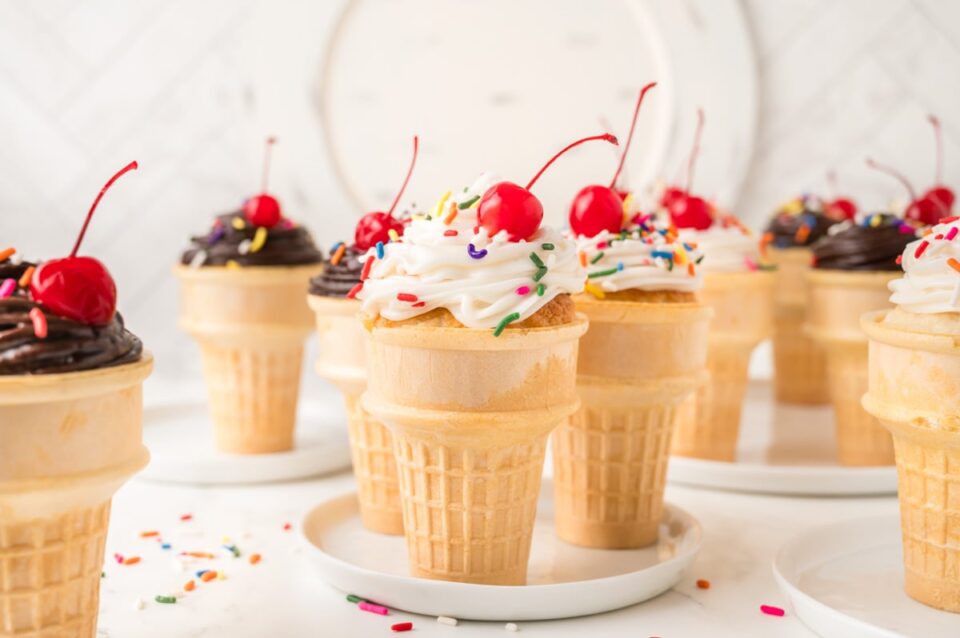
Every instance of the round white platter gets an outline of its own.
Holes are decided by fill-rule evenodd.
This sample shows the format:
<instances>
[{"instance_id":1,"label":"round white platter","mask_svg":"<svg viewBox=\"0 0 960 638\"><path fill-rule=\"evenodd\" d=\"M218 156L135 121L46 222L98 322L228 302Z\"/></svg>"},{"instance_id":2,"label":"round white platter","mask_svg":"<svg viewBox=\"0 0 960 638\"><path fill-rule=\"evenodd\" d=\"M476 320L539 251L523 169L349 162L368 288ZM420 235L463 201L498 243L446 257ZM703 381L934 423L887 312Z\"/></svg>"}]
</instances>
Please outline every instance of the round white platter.
<instances>
[{"instance_id":1,"label":"round white platter","mask_svg":"<svg viewBox=\"0 0 960 638\"><path fill-rule=\"evenodd\" d=\"M580 616L618 609L655 597L675 585L701 548L702 532L698 521L680 509L667 504L657 545L637 550L601 550L576 547L559 540L554 531L551 483L545 480L539 502L526 586L492 586L416 579L408 575L405 542L402 536L385 536L363 529L354 492L321 503L306 514L300 527L310 560L322 579L338 589L395 609L431 616L490 621L546 620Z\"/></svg>"},{"instance_id":2,"label":"round white platter","mask_svg":"<svg viewBox=\"0 0 960 638\"><path fill-rule=\"evenodd\" d=\"M757 380L750 383L744 405L736 462L732 463L671 456L668 477L671 482L693 486L756 493L791 495L870 495L895 494L898 487L895 466L867 467L845 467L837 463L832 410L826 406L813 407L777 404L773 399L771 382Z\"/></svg>"},{"instance_id":3,"label":"round white platter","mask_svg":"<svg viewBox=\"0 0 960 638\"><path fill-rule=\"evenodd\" d=\"M794 537L780 549L774 560L774 575L796 614L810 629L822 636L842 636L846 638L956 638L960 633L960 615L931 608L909 598L903 589L903 572L899 519L895 514L853 520L816 528Z\"/></svg>"},{"instance_id":4,"label":"round white platter","mask_svg":"<svg viewBox=\"0 0 960 638\"><path fill-rule=\"evenodd\" d=\"M339 402L300 399L295 445L292 451L270 454L242 455L219 452L214 448L212 426L205 402L188 402L149 406L144 409L144 441L151 454L151 462L137 477L142 479L166 482L193 484L250 484L299 479L344 469L350 465L350 453L346 430L345 416Z\"/></svg>"}]
</instances>

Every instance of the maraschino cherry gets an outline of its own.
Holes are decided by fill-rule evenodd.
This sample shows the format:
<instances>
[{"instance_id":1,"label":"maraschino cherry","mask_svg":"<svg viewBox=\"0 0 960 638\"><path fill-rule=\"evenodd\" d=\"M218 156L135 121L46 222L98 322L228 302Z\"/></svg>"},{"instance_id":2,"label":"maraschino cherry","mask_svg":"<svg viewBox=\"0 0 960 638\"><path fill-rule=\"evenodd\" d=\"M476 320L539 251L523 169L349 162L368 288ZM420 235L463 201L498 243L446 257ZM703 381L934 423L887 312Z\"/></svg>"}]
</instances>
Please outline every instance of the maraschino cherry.
<instances>
[{"instance_id":1,"label":"maraschino cherry","mask_svg":"<svg viewBox=\"0 0 960 638\"><path fill-rule=\"evenodd\" d=\"M243 210L246 217L253 225L269 228L275 226L282 218L281 208L278 200L266 192L269 175L272 146L276 141L276 137L268 137L265 142L264 159L262 173L261 193L253 196L244 203Z\"/></svg>"},{"instance_id":2,"label":"maraschino cherry","mask_svg":"<svg viewBox=\"0 0 960 638\"><path fill-rule=\"evenodd\" d=\"M686 186L682 189L675 187L668 187L661 196L660 203L663 208L668 211L674 224L679 228L706 230L713 224L712 207L706 200L691 194L695 164L698 155L704 122L704 113L702 109L697 109L698 120L693 143L687 166Z\"/></svg>"},{"instance_id":3,"label":"maraschino cherry","mask_svg":"<svg viewBox=\"0 0 960 638\"><path fill-rule=\"evenodd\" d=\"M402 221L393 217L393 213L408 184L417 159L418 149L418 137L414 135L413 146L413 155L406 176L400 189L387 212L372 212L365 215L359 220L355 230L355 245L361 251L366 251L380 242L386 243L390 240L389 231L394 230L399 234L403 234L404 226Z\"/></svg>"},{"instance_id":4,"label":"maraschino cherry","mask_svg":"<svg viewBox=\"0 0 960 638\"><path fill-rule=\"evenodd\" d=\"M925 196L920 198L916 197L916 192L907 178L894 168L880 164L868 157L866 161L868 166L893 177L902 183L908 192L910 198L910 202L904 214L905 219L917 222L923 225L935 225L941 217L946 216L947 212L939 202Z\"/></svg>"},{"instance_id":5,"label":"maraschino cherry","mask_svg":"<svg viewBox=\"0 0 960 638\"><path fill-rule=\"evenodd\" d=\"M114 281L104 264L92 257L78 257L77 253L92 217L105 192L126 172L139 168L134 160L110 178L95 199L88 213L72 251L69 257L47 261L38 267L31 281L30 292L34 300L56 315L92 326L102 326L110 323L116 311L117 292Z\"/></svg>"},{"instance_id":6,"label":"maraschino cherry","mask_svg":"<svg viewBox=\"0 0 960 638\"><path fill-rule=\"evenodd\" d=\"M930 115L928 119L934 129L936 144L936 162L935 185L924 193L923 198L928 199L939 205L942 209L944 215L948 215L952 208L955 201L955 194L952 189L942 184L942 170L943 156L942 133L940 122L936 116Z\"/></svg>"},{"instance_id":7,"label":"maraschino cherry","mask_svg":"<svg viewBox=\"0 0 960 638\"><path fill-rule=\"evenodd\" d=\"M656 82L652 82L642 88L638 97L627 139L622 152L618 166L609 186L598 185L589 185L580 190L572 202L569 214L569 224L572 231L577 235L591 238L605 230L615 234L621 229L623 222L623 197L616 188L617 181L622 171L629 150L638 116L644 96L648 90L656 86Z\"/></svg>"},{"instance_id":8,"label":"maraschino cherry","mask_svg":"<svg viewBox=\"0 0 960 638\"><path fill-rule=\"evenodd\" d=\"M858 208L856 204L851 198L840 196L824 202L824 208L827 213L835 218L851 220L855 218ZM827 178L834 195L836 194L836 173L832 170L827 173Z\"/></svg>"},{"instance_id":9,"label":"maraschino cherry","mask_svg":"<svg viewBox=\"0 0 960 638\"><path fill-rule=\"evenodd\" d=\"M602 134L581 139L570 144L554 155L537 173L525 187L509 182L500 182L492 186L483 194L478 207L478 218L480 226L486 229L490 238L502 231L507 231L509 241L516 242L529 239L539 229L543 216L543 208L541 203L530 191L534 184L554 161L571 149L588 141L601 140L617 145L617 138L610 134ZM618 204L620 212L622 216L622 205Z\"/></svg>"}]
</instances>

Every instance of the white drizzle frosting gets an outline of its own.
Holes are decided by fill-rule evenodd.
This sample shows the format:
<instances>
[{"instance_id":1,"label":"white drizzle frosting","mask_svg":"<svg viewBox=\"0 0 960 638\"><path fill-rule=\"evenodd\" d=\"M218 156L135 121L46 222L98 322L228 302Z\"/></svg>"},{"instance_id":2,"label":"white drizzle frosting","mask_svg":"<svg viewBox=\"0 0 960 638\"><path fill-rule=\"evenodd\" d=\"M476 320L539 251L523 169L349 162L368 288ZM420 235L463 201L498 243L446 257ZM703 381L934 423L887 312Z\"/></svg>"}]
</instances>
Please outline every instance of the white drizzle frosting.
<instances>
[{"instance_id":1,"label":"white drizzle frosting","mask_svg":"<svg viewBox=\"0 0 960 638\"><path fill-rule=\"evenodd\" d=\"M724 226L718 221L705 231L688 228L679 230L679 238L684 241L695 243L704 255L702 267L705 272L739 272L757 270L761 259L759 241L755 236L736 226Z\"/></svg>"},{"instance_id":2,"label":"white drizzle frosting","mask_svg":"<svg viewBox=\"0 0 960 638\"><path fill-rule=\"evenodd\" d=\"M890 283L891 294L890 301L908 312L925 314L955 312L960 312L960 272L954 266L960 268L960 218L951 222L934 225L930 234L907 245L902 255L903 277Z\"/></svg>"}]
</instances>

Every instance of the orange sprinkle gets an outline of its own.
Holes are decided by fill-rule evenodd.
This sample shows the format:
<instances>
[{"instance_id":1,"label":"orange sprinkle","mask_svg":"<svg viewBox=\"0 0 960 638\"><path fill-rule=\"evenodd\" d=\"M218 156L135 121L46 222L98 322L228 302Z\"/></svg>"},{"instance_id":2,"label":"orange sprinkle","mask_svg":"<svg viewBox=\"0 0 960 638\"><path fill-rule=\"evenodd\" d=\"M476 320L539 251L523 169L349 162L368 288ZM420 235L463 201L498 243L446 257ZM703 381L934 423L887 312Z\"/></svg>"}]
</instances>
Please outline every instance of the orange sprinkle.
<instances>
[{"instance_id":1,"label":"orange sprinkle","mask_svg":"<svg viewBox=\"0 0 960 638\"><path fill-rule=\"evenodd\" d=\"M254 565L260 562L262 556L258 553L253 553L255 554L250 555L249 560L250 564Z\"/></svg>"},{"instance_id":2,"label":"orange sprinkle","mask_svg":"<svg viewBox=\"0 0 960 638\"><path fill-rule=\"evenodd\" d=\"M191 552L184 552L183 555L189 556L197 558L206 558L210 559L217 558L214 554L206 552L201 552L193 551Z\"/></svg>"},{"instance_id":3,"label":"orange sprinkle","mask_svg":"<svg viewBox=\"0 0 960 638\"><path fill-rule=\"evenodd\" d=\"M954 258L950 258L947 260L947 264L953 269L958 272L960 272L960 261Z\"/></svg>"},{"instance_id":4,"label":"orange sprinkle","mask_svg":"<svg viewBox=\"0 0 960 638\"><path fill-rule=\"evenodd\" d=\"M205 572L201 577L202 582L209 582L217 578L217 571L212 570Z\"/></svg>"},{"instance_id":5,"label":"orange sprinkle","mask_svg":"<svg viewBox=\"0 0 960 638\"><path fill-rule=\"evenodd\" d=\"M759 246L761 256L767 257L768 251L768 245L773 241L774 237L773 233L769 232L765 232L761 237L761 240Z\"/></svg>"},{"instance_id":6,"label":"orange sprinkle","mask_svg":"<svg viewBox=\"0 0 960 638\"><path fill-rule=\"evenodd\" d=\"M694 265L691 261L691 263L688 263L688 268L687 268L689 276L693 277L694 275L695 277L695 270Z\"/></svg>"},{"instance_id":7,"label":"orange sprinkle","mask_svg":"<svg viewBox=\"0 0 960 638\"><path fill-rule=\"evenodd\" d=\"M805 224L800 225L795 234L795 240L800 243L802 243L806 241L810 234L811 230L809 226Z\"/></svg>"},{"instance_id":8,"label":"orange sprinkle","mask_svg":"<svg viewBox=\"0 0 960 638\"><path fill-rule=\"evenodd\" d=\"M122 564L125 565L133 565L139 563L141 560L141 558L137 556L132 556L134 557L128 557L124 559Z\"/></svg>"},{"instance_id":9,"label":"orange sprinkle","mask_svg":"<svg viewBox=\"0 0 960 638\"><path fill-rule=\"evenodd\" d=\"M704 579L700 579L696 581L696 586L700 589L710 589L711 584L710 581Z\"/></svg>"},{"instance_id":10,"label":"orange sprinkle","mask_svg":"<svg viewBox=\"0 0 960 638\"><path fill-rule=\"evenodd\" d=\"M458 208L455 202L450 203L449 211L443 221L444 225L448 225L454 221L458 214Z\"/></svg>"},{"instance_id":11,"label":"orange sprinkle","mask_svg":"<svg viewBox=\"0 0 960 638\"><path fill-rule=\"evenodd\" d=\"M22 288L26 288L30 285L33 275L35 271L35 266L29 266L24 272L18 282L18 285Z\"/></svg>"},{"instance_id":12,"label":"orange sprinkle","mask_svg":"<svg viewBox=\"0 0 960 638\"><path fill-rule=\"evenodd\" d=\"M140 533L140 537L142 538L146 538L159 536L159 532L157 531L145 531Z\"/></svg>"},{"instance_id":13,"label":"orange sprinkle","mask_svg":"<svg viewBox=\"0 0 960 638\"><path fill-rule=\"evenodd\" d=\"M189 580L183 587L184 590L190 592L188 591L192 591L195 589L196 585L194 580Z\"/></svg>"},{"instance_id":14,"label":"orange sprinkle","mask_svg":"<svg viewBox=\"0 0 960 638\"><path fill-rule=\"evenodd\" d=\"M587 257L585 252L581 251L580 250L579 255L580 263L582 267L586 268L587 266Z\"/></svg>"},{"instance_id":15,"label":"orange sprinkle","mask_svg":"<svg viewBox=\"0 0 960 638\"><path fill-rule=\"evenodd\" d=\"M4 261L16 253L16 249L12 248L8 248L0 251L0 261Z\"/></svg>"},{"instance_id":16,"label":"orange sprinkle","mask_svg":"<svg viewBox=\"0 0 960 638\"><path fill-rule=\"evenodd\" d=\"M336 251L330 260L331 265L338 265L346 251L346 245L342 242L338 247Z\"/></svg>"}]
</instances>

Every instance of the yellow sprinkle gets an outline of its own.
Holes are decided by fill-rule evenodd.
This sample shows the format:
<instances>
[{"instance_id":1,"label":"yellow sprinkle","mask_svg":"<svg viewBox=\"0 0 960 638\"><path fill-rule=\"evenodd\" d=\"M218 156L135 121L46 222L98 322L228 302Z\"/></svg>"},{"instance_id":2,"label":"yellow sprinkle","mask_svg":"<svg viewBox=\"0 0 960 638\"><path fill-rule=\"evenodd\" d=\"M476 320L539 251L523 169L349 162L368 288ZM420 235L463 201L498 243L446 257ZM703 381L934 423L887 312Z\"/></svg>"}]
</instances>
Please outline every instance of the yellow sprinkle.
<instances>
[{"instance_id":1,"label":"yellow sprinkle","mask_svg":"<svg viewBox=\"0 0 960 638\"><path fill-rule=\"evenodd\" d=\"M446 191L442 196L436 204L433 209L433 216L435 219L439 219L441 215L447 201L452 195L452 191Z\"/></svg>"},{"instance_id":2,"label":"yellow sprinkle","mask_svg":"<svg viewBox=\"0 0 960 638\"><path fill-rule=\"evenodd\" d=\"M234 260L228 260L226 263L226 268L233 270L235 269L239 269L240 267L238 263Z\"/></svg>"},{"instance_id":3,"label":"yellow sprinkle","mask_svg":"<svg viewBox=\"0 0 960 638\"><path fill-rule=\"evenodd\" d=\"M632 193L628 193L626 197L624 198L623 203L623 209L624 215L628 215L631 209L633 197Z\"/></svg>"},{"instance_id":4,"label":"yellow sprinkle","mask_svg":"<svg viewBox=\"0 0 960 638\"><path fill-rule=\"evenodd\" d=\"M217 575L217 579L220 580L225 580L226 578L225 574L223 570L218 570Z\"/></svg>"},{"instance_id":5,"label":"yellow sprinkle","mask_svg":"<svg viewBox=\"0 0 960 638\"><path fill-rule=\"evenodd\" d=\"M388 230L388 235L391 241L399 241L400 237L396 230L392 228Z\"/></svg>"},{"instance_id":6,"label":"yellow sprinkle","mask_svg":"<svg viewBox=\"0 0 960 638\"><path fill-rule=\"evenodd\" d=\"M478 207L482 199L482 197L475 199L475 201L467 208L472 209L473 209Z\"/></svg>"},{"instance_id":7,"label":"yellow sprinkle","mask_svg":"<svg viewBox=\"0 0 960 638\"><path fill-rule=\"evenodd\" d=\"M239 230L243 230L246 226L245 220L241 217L234 217L231 222L234 229Z\"/></svg>"},{"instance_id":8,"label":"yellow sprinkle","mask_svg":"<svg viewBox=\"0 0 960 638\"><path fill-rule=\"evenodd\" d=\"M228 544L231 542L231 538L228 536L223 536L221 540L222 543L224 544Z\"/></svg>"},{"instance_id":9,"label":"yellow sprinkle","mask_svg":"<svg viewBox=\"0 0 960 638\"><path fill-rule=\"evenodd\" d=\"M687 255L682 245L678 244L675 249L674 256L675 265L682 266L687 263Z\"/></svg>"},{"instance_id":10,"label":"yellow sprinkle","mask_svg":"<svg viewBox=\"0 0 960 638\"><path fill-rule=\"evenodd\" d=\"M796 214L802 212L804 208L802 200L798 199L793 199L782 206L781 210L785 213L790 214Z\"/></svg>"},{"instance_id":11,"label":"yellow sprinkle","mask_svg":"<svg viewBox=\"0 0 960 638\"><path fill-rule=\"evenodd\" d=\"M599 299L604 299L605 295L604 291L600 287L590 282L585 283L585 290L596 298Z\"/></svg>"},{"instance_id":12,"label":"yellow sprinkle","mask_svg":"<svg viewBox=\"0 0 960 638\"><path fill-rule=\"evenodd\" d=\"M257 229L249 248L249 252L255 253L260 251L266 243L268 232L266 228L260 225Z\"/></svg>"},{"instance_id":13,"label":"yellow sprinkle","mask_svg":"<svg viewBox=\"0 0 960 638\"><path fill-rule=\"evenodd\" d=\"M871 227L876 227L880 226L882 220L880 215L876 214L870 220Z\"/></svg>"}]
</instances>

